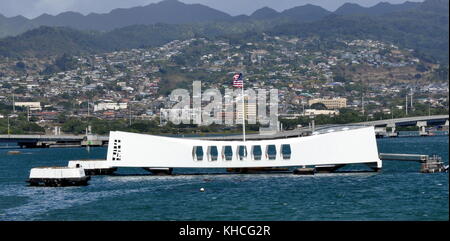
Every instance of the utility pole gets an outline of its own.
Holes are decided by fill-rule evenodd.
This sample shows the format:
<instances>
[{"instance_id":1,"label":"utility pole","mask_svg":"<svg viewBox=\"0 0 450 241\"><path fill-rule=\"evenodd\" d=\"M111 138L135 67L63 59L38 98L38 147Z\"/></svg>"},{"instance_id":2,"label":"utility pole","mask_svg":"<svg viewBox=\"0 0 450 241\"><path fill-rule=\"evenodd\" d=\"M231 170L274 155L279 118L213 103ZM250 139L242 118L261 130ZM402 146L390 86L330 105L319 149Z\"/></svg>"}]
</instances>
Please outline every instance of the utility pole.
<instances>
[{"instance_id":1,"label":"utility pole","mask_svg":"<svg viewBox=\"0 0 450 241\"><path fill-rule=\"evenodd\" d=\"M431 97L429 92L428 105L428 115L431 116Z\"/></svg>"},{"instance_id":2,"label":"utility pole","mask_svg":"<svg viewBox=\"0 0 450 241\"><path fill-rule=\"evenodd\" d=\"M88 101L87 104L87 109L88 113L87 116L89 119L90 115L90 108L89 110L90 101Z\"/></svg>"},{"instance_id":3,"label":"utility pole","mask_svg":"<svg viewBox=\"0 0 450 241\"><path fill-rule=\"evenodd\" d=\"M10 133L10 116L8 113L8 116L7 121L8 119L7 126L7 133L9 137Z\"/></svg>"},{"instance_id":4,"label":"utility pole","mask_svg":"<svg viewBox=\"0 0 450 241\"><path fill-rule=\"evenodd\" d=\"M132 120L131 107L131 101L129 104L129 126L133 125L132 124Z\"/></svg>"},{"instance_id":5,"label":"utility pole","mask_svg":"<svg viewBox=\"0 0 450 241\"><path fill-rule=\"evenodd\" d=\"M362 111L363 117L365 115L365 111L364 100L364 95L362 95Z\"/></svg>"},{"instance_id":6,"label":"utility pole","mask_svg":"<svg viewBox=\"0 0 450 241\"><path fill-rule=\"evenodd\" d=\"M429 106L428 111L428 115L431 116L431 103L429 102L428 108Z\"/></svg>"},{"instance_id":7,"label":"utility pole","mask_svg":"<svg viewBox=\"0 0 450 241\"><path fill-rule=\"evenodd\" d=\"M391 119L394 119L394 108L391 104L391 112L390 110L391 114Z\"/></svg>"},{"instance_id":8,"label":"utility pole","mask_svg":"<svg viewBox=\"0 0 450 241\"><path fill-rule=\"evenodd\" d=\"M13 113L15 113L15 97L14 93L12 93L13 101L13 105L12 103L13 107Z\"/></svg>"},{"instance_id":9,"label":"utility pole","mask_svg":"<svg viewBox=\"0 0 450 241\"><path fill-rule=\"evenodd\" d=\"M406 93L405 100L406 98L405 107L405 111L407 117L408 114L408 96Z\"/></svg>"},{"instance_id":10,"label":"utility pole","mask_svg":"<svg viewBox=\"0 0 450 241\"><path fill-rule=\"evenodd\" d=\"M30 119L30 108L28 105L27 110L27 120L29 123Z\"/></svg>"}]
</instances>

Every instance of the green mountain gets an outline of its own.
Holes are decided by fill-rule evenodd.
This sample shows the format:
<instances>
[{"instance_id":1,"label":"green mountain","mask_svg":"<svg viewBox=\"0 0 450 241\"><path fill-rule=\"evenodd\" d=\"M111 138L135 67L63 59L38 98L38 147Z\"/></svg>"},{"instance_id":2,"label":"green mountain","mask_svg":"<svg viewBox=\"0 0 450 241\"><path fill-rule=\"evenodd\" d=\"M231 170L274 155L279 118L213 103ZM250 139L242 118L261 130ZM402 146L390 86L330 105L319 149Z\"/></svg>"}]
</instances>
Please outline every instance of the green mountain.
<instances>
[{"instance_id":1,"label":"green mountain","mask_svg":"<svg viewBox=\"0 0 450 241\"><path fill-rule=\"evenodd\" d=\"M16 37L9 37L0 40L0 56L18 58L25 56L31 56L42 57L47 56L60 55L64 53L71 54L89 53L96 52L106 51L107 49L97 41L97 33L92 33L84 32L63 27L39 27L39 28L31 30Z\"/></svg>"},{"instance_id":2,"label":"green mountain","mask_svg":"<svg viewBox=\"0 0 450 241\"><path fill-rule=\"evenodd\" d=\"M229 21L211 21L187 24L160 24L134 25L108 31L82 31L64 27L42 27L27 32L18 36L0 39L0 56L12 57L61 55L65 53L71 54L92 53L125 49L158 46L176 39L181 40L196 37L212 38L216 37L227 38L231 41L244 41L261 39L261 33L267 33L277 35L289 35L302 37L313 36L332 41L337 38L344 39L373 39L393 43L402 47L415 49L418 56L443 63L448 63L448 41L449 25L448 0L427 0L416 8L403 11L396 11L379 15L347 15L327 14L326 11L311 5L285 11L281 13L267 9L255 12L252 16L235 18ZM300 21L295 16L308 8L317 14L310 15L304 14ZM314 20L319 14L323 15L318 20Z\"/></svg>"},{"instance_id":3,"label":"green mountain","mask_svg":"<svg viewBox=\"0 0 450 241\"><path fill-rule=\"evenodd\" d=\"M448 63L449 45L449 11L448 13L449 2L444 0L427 0L417 8L405 11L387 13L381 16L351 15L346 16L332 15L328 16L323 19L307 24L300 24L290 23L278 25L269 32L273 34L304 36L316 36L327 39L339 38L344 39L353 39L357 38L366 39L375 39L390 42L406 48L416 49L421 57L427 58L431 61L438 61L444 63Z\"/></svg>"},{"instance_id":4,"label":"green mountain","mask_svg":"<svg viewBox=\"0 0 450 241\"><path fill-rule=\"evenodd\" d=\"M200 4L186 4L176 0L165 0L158 3L150 4L146 6L123 9L115 9L108 13L104 14L99 14L93 13L86 16L75 12L66 12L53 16L48 14L44 14L36 18L30 20L23 17L6 18L0 15L0 37L13 36L34 28L41 26L55 26L68 27L80 30L87 30L108 31L133 25L146 25L159 23L174 24L184 24L204 22L224 21L228 21L233 18L225 13Z\"/></svg>"},{"instance_id":5,"label":"green mountain","mask_svg":"<svg viewBox=\"0 0 450 241\"><path fill-rule=\"evenodd\" d=\"M404 11L411 10L419 7L422 3L414 2L410 2L406 2L401 4L391 4L387 2L381 2L374 6L370 7L363 7L357 4L353 3L346 3L337 9L334 13L338 15L363 15L374 16L381 15L389 13Z\"/></svg>"},{"instance_id":6,"label":"green mountain","mask_svg":"<svg viewBox=\"0 0 450 241\"><path fill-rule=\"evenodd\" d=\"M258 20L265 19L272 19L277 17L281 14L280 13L273 9L268 7L265 7L255 11L250 17L253 19L260 19Z\"/></svg>"},{"instance_id":7,"label":"green mountain","mask_svg":"<svg viewBox=\"0 0 450 241\"><path fill-rule=\"evenodd\" d=\"M64 27L51 27L43 26L29 31L18 36L0 39L0 56L15 58L20 58L26 56L44 57L45 56L58 56L64 54L76 55L90 53L98 53L123 49L150 47L159 46L171 41L178 39L187 39L202 36L215 36L223 33L220 31L216 33L200 26L194 25L155 24L153 25L135 25L107 32L89 31L82 31Z\"/></svg>"},{"instance_id":8,"label":"green mountain","mask_svg":"<svg viewBox=\"0 0 450 241\"><path fill-rule=\"evenodd\" d=\"M294 21L301 22L308 22L318 20L323 18L332 13L320 7L314 5L308 4L307 5L296 7L286 10L281 13L282 18L288 18Z\"/></svg>"},{"instance_id":9,"label":"green mountain","mask_svg":"<svg viewBox=\"0 0 450 241\"><path fill-rule=\"evenodd\" d=\"M31 21L26 18L22 16L18 16L10 18L8 18L0 14L0 37L15 35L17 35L25 32L36 27Z\"/></svg>"},{"instance_id":10,"label":"green mountain","mask_svg":"<svg viewBox=\"0 0 450 241\"><path fill-rule=\"evenodd\" d=\"M115 9L108 13L100 14L93 13L88 15L84 15L74 12L66 12L53 16L54 15L45 14L33 19L28 19L20 16L9 18L0 15L0 37L15 36L29 30L42 26L59 26L68 27L80 30L85 30L108 31L133 25L146 25L159 23L172 24L186 24L220 22L242 22L258 20L259 21L287 21L306 22L319 20L333 13L317 6L309 4L288 9L282 12L278 12L272 9L266 7L256 11L251 16L241 15L233 17L221 11L199 4L186 4L176 0L164 0L158 3L148 4L149 5L123 9ZM387 13L409 10L417 7L421 3L406 2L402 4L397 4L381 3L369 8L365 8L355 4L345 4L334 13L340 15L367 15L374 16Z\"/></svg>"},{"instance_id":11,"label":"green mountain","mask_svg":"<svg viewBox=\"0 0 450 241\"><path fill-rule=\"evenodd\" d=\"M210 21L219 21L228 20L232 17L227 14L200 4L186 4L176 0L165 0L158 3L150 4L146 6L123 9L113 9L110 13L102 14L91 14L84 16L78 13L70 12L63 13L56 16L44 15L32 20L38 25L53 26L63 26L70 27L82 30L96 30L107 31L132 25L164 23L171 24L183 24Z\"/></svg>"}]
</instances>

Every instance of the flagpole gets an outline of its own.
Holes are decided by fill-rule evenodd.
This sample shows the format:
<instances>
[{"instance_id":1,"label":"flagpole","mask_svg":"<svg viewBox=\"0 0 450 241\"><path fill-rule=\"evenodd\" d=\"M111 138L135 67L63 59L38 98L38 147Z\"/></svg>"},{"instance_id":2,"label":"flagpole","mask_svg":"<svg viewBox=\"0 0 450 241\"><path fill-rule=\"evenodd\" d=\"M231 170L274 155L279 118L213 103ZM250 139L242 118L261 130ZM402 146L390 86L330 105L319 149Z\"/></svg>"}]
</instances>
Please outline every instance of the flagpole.
<instances>
[{"instance_id":1,"label":"flagpole","mask_svg":"<svg viewBox=\"0 0 450 241\"><path fill-rule=\"evenodd\" d=\"M245 128L245 106L244 89L244 84L242 84L242 111L243 115L242 119L243 123L243 139L244 143L246 141Z\"/></svg>"}]
</instances>

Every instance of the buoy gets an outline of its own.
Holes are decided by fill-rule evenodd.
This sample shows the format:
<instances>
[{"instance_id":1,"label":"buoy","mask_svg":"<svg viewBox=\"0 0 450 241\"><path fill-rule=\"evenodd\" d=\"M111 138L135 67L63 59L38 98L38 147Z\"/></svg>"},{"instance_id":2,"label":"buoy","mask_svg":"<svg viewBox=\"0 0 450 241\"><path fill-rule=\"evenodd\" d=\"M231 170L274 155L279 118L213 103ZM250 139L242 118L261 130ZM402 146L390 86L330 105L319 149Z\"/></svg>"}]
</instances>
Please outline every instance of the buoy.
<instances>
[{"instance_id":1,"label":"buoy","mask_svg":"<svg viewBox=\"0 0 450 241\"><path fill-rule=\"evenodd\" d=\"M200 191L203 192L206 190L204 188L200 188Z\"/></svg>"}]
</instances>

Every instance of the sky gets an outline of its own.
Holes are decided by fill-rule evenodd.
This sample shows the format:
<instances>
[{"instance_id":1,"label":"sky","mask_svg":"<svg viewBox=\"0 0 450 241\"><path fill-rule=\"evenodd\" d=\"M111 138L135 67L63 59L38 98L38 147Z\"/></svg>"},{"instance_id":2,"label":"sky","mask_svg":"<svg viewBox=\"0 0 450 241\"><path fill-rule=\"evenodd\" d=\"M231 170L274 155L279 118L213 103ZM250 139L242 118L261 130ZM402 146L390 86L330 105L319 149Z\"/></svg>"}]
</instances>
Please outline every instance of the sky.
<instances>
[{"instance_id":1,"label":"sky","mask_svg":"<svg viewBox=\"0 0 450 241\"><path fill-rule=\"evenodd\" d=\"M71 11L78 12L83 14L96 13L107 13L116 8L128 8L138 6L143 6L152 3L160 2L162 0L0 0L0 14L9 17L20 15L30 18L34 18L44 13L56 15L62 12ZM405 2L407 0L179 0L185 3L199 3L214 8L232 15L246 14L250 14L256 10L266 6L270 7L276 10L280 11L297 6L301 6L307 4L312 4L320 6L328 10L333 11L343 4L347 2L357 3L362 6L369 7L377 4L382 1L396 4ZM409 0L418 2L423 0Z\"/></svg>"}]
</instances>

